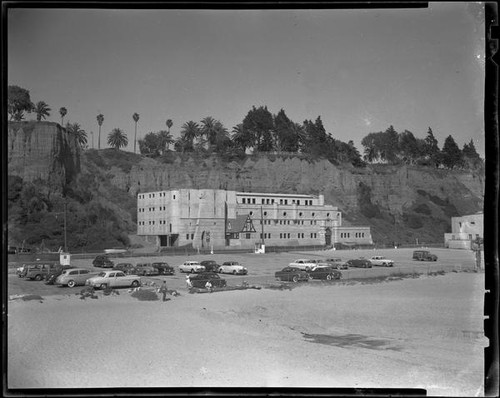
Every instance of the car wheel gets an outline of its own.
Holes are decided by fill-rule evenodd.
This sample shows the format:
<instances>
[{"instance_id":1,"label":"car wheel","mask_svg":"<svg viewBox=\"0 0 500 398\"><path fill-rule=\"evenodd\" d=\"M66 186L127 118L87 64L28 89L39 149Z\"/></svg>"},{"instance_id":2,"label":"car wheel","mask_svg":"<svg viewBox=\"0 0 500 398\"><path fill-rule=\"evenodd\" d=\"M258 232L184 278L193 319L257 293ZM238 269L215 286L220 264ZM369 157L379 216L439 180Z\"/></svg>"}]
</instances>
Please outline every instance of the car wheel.
<instances>
[{"instance_id":1,"label":"car wheel","mask_svg":"<svg viewBox=\"0 0 500 398\"><path fill-rule=\"evenodd\" d=\"M195 273L195 270L193 269L191 269L191 273Z\"/></svg>"},{"instance_id":2,"label":"car wheel","mask_svg":"<svg viewBox=\"0 0 500 398\"><path fill-rule=\"evenodd\" d=\"M134 288L139 286L139 282L136 280L134 280L131 285L133 288L134 286Z\"/></svg>"},{"instance_id":3,"label":"car wheel","mask_svg":"<svg viewBox=\"0 0 500 398\"><path fill-rule=\"evenodd\" d=\"M232 273L234 274L232 275L236 275L236 271L234 269Z\"/></svg>"},{"instance_id":4,"label":"car wheel","mask_svg":"<svg viewBox=\"0 0 500 398\"><path fill-rule=\"evenodd\" d=\"M42 275L38 274L39 275L36 275L34 279L37 281L41 281L42 279Z\"/></svg>"},{"instance_id":5,"label":"car wheel","mask_svg":"<svg viewBox=\"0 0 500 398\"><path fill-rule=\"evenodd\" d=\"M107 288L107 284L101 284L100 286L100 290L101 289L103 290Z\"/></svg>"},{"instance_id":6,"label":"car wheel","mask_svg":"<svg viewBox=\"0 0 500 398\"><path fill-rule=\"evenodd\" d=\"M298 282L298 278L299 279L297 275L294 275L292 279L293 282Z\"/></svg>"},{"instance_id":7,"label":"car wheel","mask_svg":"<svg viewBox=\"0 0 500 398\"><path fill-rule=\"evenodd\" d=\"M74 280L70 280L69 282L68 280L67 286L71 288L75 286L76 284Z\"/></svg>"},{"instance_id":8,"label":"car wheel","mask_svg":"<svg viewBox=\"0 0 500 398\"><path fill-rule=\"evenodd\" d=\"M330 274L329 273L326 277L326 279L330 281L332 279L332 275Z\"/></svg>"}]
</instances>

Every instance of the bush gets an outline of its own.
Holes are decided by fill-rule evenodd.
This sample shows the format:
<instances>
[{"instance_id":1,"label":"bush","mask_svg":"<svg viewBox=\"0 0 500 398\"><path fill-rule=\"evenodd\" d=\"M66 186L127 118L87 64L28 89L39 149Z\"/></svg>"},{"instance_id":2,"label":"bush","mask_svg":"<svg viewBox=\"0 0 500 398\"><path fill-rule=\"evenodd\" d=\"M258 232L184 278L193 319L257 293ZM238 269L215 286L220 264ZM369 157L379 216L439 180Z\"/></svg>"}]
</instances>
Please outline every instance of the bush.
<instances>
[{"instance_id":1,"label":"bush","mask_svg":"<svg viewBox=\"0 0 500 398\"><path fill-rule=\"evenodd\" d=\"M158 296L157 296L156 292L149 290L144 290L140 289L142 290L137 290L132 293L131 296L138 299L140 301L155 301L159 300Z\"/></svg>"}]
</instances>

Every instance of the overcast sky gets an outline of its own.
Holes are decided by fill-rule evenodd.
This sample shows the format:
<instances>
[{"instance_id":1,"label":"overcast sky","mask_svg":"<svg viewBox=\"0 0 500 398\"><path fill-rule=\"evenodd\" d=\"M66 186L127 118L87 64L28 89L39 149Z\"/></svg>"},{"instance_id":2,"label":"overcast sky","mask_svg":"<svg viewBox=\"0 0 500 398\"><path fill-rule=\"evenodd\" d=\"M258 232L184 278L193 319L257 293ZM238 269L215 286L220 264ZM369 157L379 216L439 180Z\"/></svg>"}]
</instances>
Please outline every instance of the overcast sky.
<instances>
[{"instance_id":1,"label":"overcast sky","mask_svg":"<svg viewBox=\"0 0 500 398\"><path fill-rule=\"evenodd\" d=\"M432 128L441 148L447 135L452 135L460 148L472 138L479 153L484 157L484 9L480 3L431 3L427 9L338 10L159 10L47 9L8 9L8 85L17 85L29 90L33 102L44 100L52 109L50 121L60 122L59 108L65 106L69 111L64 121L78 122L87 133L92 144L90 132L94 132L94 147L97 148L97 114L102 113L105 117L101 132L101 148L107 147L107 135L114 127L124 130L130 140L127 150L133 150L134 123L131 114L139 113L138 140L151 131L166 129L166 119L173 119L172 134L177 137L183 123L191 120L197 122L209 115L219 120L230 130L241 121L252 107L266 106L275 115L282 107L290 119L298 123L321 116L325 128L334 138L347 142L352 139L362 154L361 139L371 132L384 131L391 125L399 132L410 130L418 138L425 138L428 127Z\"/></svg>"}]
</instances>

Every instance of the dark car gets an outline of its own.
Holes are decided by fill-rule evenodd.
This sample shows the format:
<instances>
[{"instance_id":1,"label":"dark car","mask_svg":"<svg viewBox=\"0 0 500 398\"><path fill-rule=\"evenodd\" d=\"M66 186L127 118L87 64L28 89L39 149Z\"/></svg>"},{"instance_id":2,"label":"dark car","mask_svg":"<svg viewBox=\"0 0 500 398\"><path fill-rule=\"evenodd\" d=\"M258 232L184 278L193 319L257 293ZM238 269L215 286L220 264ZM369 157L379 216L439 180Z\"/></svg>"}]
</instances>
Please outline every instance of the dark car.
<instances>
[{"instance_id":1,"label":"dark car","mask_svg":"<svg viewBox=\"0 0 500 398\"><path fill-rule=\"evenodd\" d=\"M221 278L217 273L211 272L202 272L197 274L193 274L190 276L191 286L198 288L205 288L206 283L209 282L211 283L212 287L226 287L226 280Z\"/></svg>"},{"instance_id":2,"label":"dark car","mask_svg":"<svg viewBox=\"0 0 500 398\"><path fill-rule=\"evenodd\" d=\"M114 262L111 260L110 260L108 256L104 255L99 255L97 256L96 256L92 263L94 267L111 268L114 266Z\"/></svg>"},{"instance_id":3,"label":"dark car","mask_svg":"<svg viewBox=\"0 0 500 398\"><path fill-rule=\"evenodd\" d=\"M218 272L220 266L216 261L212 260L205 260L200 262L200 264L204 266L206 271L209 272Z\"/></svg>"},{"instance_id":4,"label":"dark car","mask_svg":"<svg viewBox=\"0 0 500 398\"><path fill-rule=\"evenodd\" d=\"M318 266L313 270L309 272L309 274L312 279L324 279L328 280L337 279L341 279L342 275L341 272L336 269L336 267L330 266Z\"/></svg>"},{"instance_id":5,"label":"dark car","mask_svg":"<svg viewBox=\"0 0 500 398\"><path fill-rule=\"evenodd\" d=\"M135 266L131 263L119 263L113 266L114 271L115 270L119 270L123 272L128 275L133 273Z\"/></svg>"},{"instance_id":6,"label":"dark car","mask_svg":"<svg viewBox=\"0 0 500 398\"><path fill-rule=\"evenodd\" d=\"M413 260L424 261L437 261L437 257L438 258L435 254L430 253L429 251L423 250L417 250L413 252Z\"/></svg>"},{"instance_id":7,"label":"dark car","mask_svg":"<svg viewBox=\"0 0 500 398\"><path fill-rule=\"evenodd\" d=\"M370 268L372 268L372 264L369 260L362 258L358 258L360 259L351 259L346 262L346 264L350 267Z\"/></svg>"},{"instance_id":8,"label":"dark car","mask_svg":"<svg viewBox=\"0 0 500 398\"><path fill-rule=\"evenodd\" d=\"M51 262L42 261L38 262L23 263L23 270L19 276L26 279L40 281L46 278L47 275L61 266L59 262Z\"/></svg>"},{"instance_id":9,"label":"dark car","mask_svg":"<svg viewBox=\"0 0 500 398\"><path fill-rule=\"evenodd\" d=\"M284 268L280 271L275 272L275 278L280 281L290 281L294 282L303 281L308 281L310 277L306 271L299 268L289 266Z\"/></svg>"},{"instance_id":10,"label":"dark car","mask_svg":"<svg viewBox=\"0 0 500 398\"><path fill-rule=\"evenodd\" d=\"M174 267L165 262L155 262L150 265L154 268L157 269L160 275L174 275L175 271Z\"/></svg>"},{"instance_id":11,"label":"dark car","mask_svg":"<svg viewBox=\"0 0 500 398\"><path fill-rule=\"evenodd\" d=\"M150 263L137 263L132 271L133 275L152 276L159 275L159 273L158 269L154 268Z\"/></svg>"},{"instance_id":12,"label":"dark car","mask_svg":"<svg viewBox=\"0 0 500 398\"><path fill-rule=\"evenodd\" d=\"M63 271L67 269L73 269L77 267L66 265L61 265L61 266L54 269L48 273L45 277L45 284L50 285L54 285L57 277L62 274Z\"/></svg>"}]
</instances>

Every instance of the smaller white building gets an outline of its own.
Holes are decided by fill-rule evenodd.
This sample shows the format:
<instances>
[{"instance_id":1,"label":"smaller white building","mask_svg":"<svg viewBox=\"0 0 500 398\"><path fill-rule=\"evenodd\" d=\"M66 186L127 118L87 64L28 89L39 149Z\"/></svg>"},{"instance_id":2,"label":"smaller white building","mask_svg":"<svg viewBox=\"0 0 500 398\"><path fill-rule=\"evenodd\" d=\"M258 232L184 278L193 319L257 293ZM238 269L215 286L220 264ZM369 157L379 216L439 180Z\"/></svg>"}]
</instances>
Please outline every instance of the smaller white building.
<instances>
[{"instance_id":1,"label":"smaller white building","mask_svg":"<svg viewBox=\"0 0 500 398\"><path fill-rule=\"evenodd\" d=\"M483 239L483 213L481 212L475 214L458 217L451 217L451 227L452 233L444 233L444 246L448 248L461 249L472 249L472 243L478 238Z\"/></svg>"}]
</instances>

